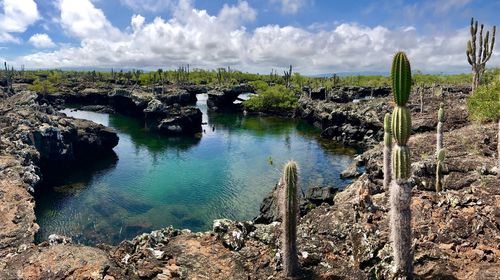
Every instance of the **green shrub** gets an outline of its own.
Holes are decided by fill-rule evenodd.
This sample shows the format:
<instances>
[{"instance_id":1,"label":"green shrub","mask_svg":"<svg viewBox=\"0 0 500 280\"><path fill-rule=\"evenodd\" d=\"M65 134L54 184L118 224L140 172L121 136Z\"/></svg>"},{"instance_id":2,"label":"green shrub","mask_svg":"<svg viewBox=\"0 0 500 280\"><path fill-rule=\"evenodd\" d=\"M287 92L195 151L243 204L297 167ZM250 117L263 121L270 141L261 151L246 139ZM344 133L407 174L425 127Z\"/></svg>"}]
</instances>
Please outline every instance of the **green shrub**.
<instances>
[{"instance_id":1,"label":"green shrub","mask_svg":"<svg viewBox=\"0 0 500 280\"><path fill-rule=\"evenodd\" d=\"M469 115L472 120L483 122L492 121L497 121L500 117L500 76L494 81L489 84L480 86L473 94L469 96L467 100L467 104Z\"/></svg>"},{"instance_id":2,"label":"green shrub","mask_svg":"<svg viewBox=\"0 0 500 280\"><path fill-rule=\"evenodd\" d=\"M41 93L45 94L49 93L53 93L57 92L57 88L48 80L45 80L41 81L38 79L34 81L34 82L32 85L28 86L28 90L34 91L37 93Z\"/></svg>"},{"instance_id":3,"label":"green shrub","mask_svg":"<svg viewBox=\"0 0 500 280\"><path fill-rule=\"evenodd\" d=\"M292 90L288 89L282 85L276 85L278 86L268 87L262 91L257 91L257 95L252 95L248 100L244 101L243 105L247 108L251 110L277 110L275 109L284 110L291 110L296 108L297 104L298 98Z\"/></svg>"},{"instance_id":4,"label":"green shrub","mask_svg":"<svg viewBox=\"0 0 500 280\"><path fill-rule=\"evenodd\" d=\"M253 81L248 83L255 89L255 92L263 92L270 88L269 87L268 83L262 80L256 80L258 81Z\"/></svg>"}]
</instances>

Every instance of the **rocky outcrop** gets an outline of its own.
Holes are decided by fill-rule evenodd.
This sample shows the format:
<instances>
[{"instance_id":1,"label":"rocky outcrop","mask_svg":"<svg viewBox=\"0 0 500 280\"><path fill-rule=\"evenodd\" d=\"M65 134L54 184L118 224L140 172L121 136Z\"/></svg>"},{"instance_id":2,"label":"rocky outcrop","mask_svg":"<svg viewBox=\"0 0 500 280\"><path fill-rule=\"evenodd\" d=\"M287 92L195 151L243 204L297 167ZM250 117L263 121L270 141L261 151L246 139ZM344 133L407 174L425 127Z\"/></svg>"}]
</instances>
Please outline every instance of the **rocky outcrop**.
<instances>
[{"instance_id":1,"label":"rocky outcrop","mask_svg":"<svg viewBox=\"0 0 500 280\"><path fill-rule=\"evenodd\" d=\"M45 243L38 246L32 246L14 256L9 258L5 264L6 269L0 269L0 279L8 280L27 279L80 279L99 280L104 279L108 280L117 279L139 279L136 275L132 275L116 264L114 260L110 258L107 252L100 249L85 246L65 244L49 246Z\"/></svg>"},{"instance_id":2,"label":"rocky outcrop","mask_svg":"<svg viewBox=\"0 0 500 280\"><path fill-rule=\"evenodd\" d=\"M249 85L241 84L243 85L235 86L230 88L216 89L208 91L207 107L211 110L216 111L233 110L240 107L234 104L240 94L247 93L253 93L254 89Z\"/></svg>"},{"instance_id":3,"label":"rocky outcrop","mask_svg":"<svg viewBox=\"0 0 500 280\"><path fill-rule=\"evenodd\" d=\"M45 162L67 162L87 156L97 156L105 152L109 152L118 142L118 137L112 130L89 121L77 120L67 117L63 114L55 112L51 106L36 104L36 94L26 92L17 94L5 100L0 100L0 210L0 259L10 253L22 251L32 244L34 235L39 226L34 222L34 201L30 193L41 179L39 165Z\"/></svg>"},{"instance_id":4,"label":"rocky outcrop","mask_svg":"<svg viewBox=\"0 0 500 280\"><path fill-rule=\"evenodd\" d=\"M299 106L297 110L298 117L306 120L322 130L321 136L325 138L331 139L348 145L366 148L380 142L383 136L382 125L381 121L386 111L390 111L386 100L378 99L354 103L336 103L317 100L313 100L303 95L299 100Z\"/></svg>"},{"instance_id":5,"label":"rocky outcrop","mask_svg":"<svg viewBox=\"0 0 500 280\"><path fill-rule=\"evenodd\" d=\"M201 131L202 115L201 111L194 107L168 106L156 99L152 99L148 104L147 109L144 109L146 124L146 126L152 130L158 131L165 134L170 135L193 134Z\"/></svg>"},{"instance_id":6,"label":"rocky outcrop","mask_svg":"<svg viewBox=\"0 0 500 280\"><path fill-rule=\"evenodd\" d=\"M373 88L343 87L334 89L326 100L315 100L304 94L299 100L299 104L296 115L317 127L322 129L321 136L348 145L365 149L375 146L383 139L383 116L390 111L392 98L388 97L389 89L385 88ZM466 106L467 88L457 87L451 87L444 91L443 96L436 96L432 94L426 95L424 101L424 112L420 113L420 100L417 94L410 95L409 108L415 114L412 118L412 129L415 134L434 130L437 123L437 111L440 103L443 102L448 112L445 129L450 130L460 128L469 123Z\"/></svg>"},{"instance_id":7,"label":"rocky outcrop","mask_svg":"<svg viewBox=\"0 0 500 280\"><path fill-rule=\"evenodd\" d=\"M71 244L63 237L54 237L51 247L48 242L37 245L32 244L32 235L37 229L34 219L32 198L26 190L37 178L36 166L33 161L38 155L36 148L18 139L5 138L3 120L1 127L0 188L0 279L231 279L283 279L280 244L280 225L276 215L269 215L270 224L224 220L215 221L213 230L199 233L167 228L143 234L114 246L102 245L97 248ZM447 151L443 193L435 193L432 187L433 175L434 131L417 132L409 140L412 151L412 224L413 232L415 279L496 279L500 272L499 230L500 180L496 157L498 144L496 124L477 124L462 123L462 115L449 118L444 137L444 146ZM316 201L301 216L297 234L299 260L304 279L391 279L391 253L388 220L388 195L382 186L382 145L375 145L360 156L365 165L364 173L343 191L321 188L311 189L307 195L309 202ZM271 195L262 209L275 209L277 200ZM458 94L447 101L458 106L462 99ZM412 111L413 117L427 120L427 115ZM2 118L16 110L2 108ZM42 105L39 110L50 110ZM434 115L430 108L428 115Z\"/></svg>"},{"instance_id":8,"label":"rocky outcrop","mask_svg":"<svg viewBox=\"0 0 500 280\"><path fill-rule=\"evenodd\" d=\"M329 204L333 204L333 199L338 190L337 188L332 187L328 187L312 186L314 187L309 187L305 196L300 196L299 201L300 215L303 216L309 212L312 209L324 203ZM262 201L259 210L259 215L252 220L256 224L269 224L273 222L281 221L278 209L279 202L278 201L278 186L276 185L273 189Z\"/></svg>"},{"instance_id":9,"label":"rocky outcrop","mask_svg":"<svg viewBox=\"0 0 500 280\"><path fill-rule=\"evenodd\" d=\"M53 104L74 103L86 106L82 107L93 111L110 112L116 112L137 117L142 118L149 129L169 135L194 134L201 131L202 114L200 110L192 106L180 106L196 102L196 95L185 90L176 88L169 88L158 94L149 93L144 91L140 88L124 89L126 88L116 88L112 90L106 88L100 89L88 88L78 91L71 91L59 94L39 95L38 101Z\"/></svg>"},{"instance_id":10,"label":"rocky outcrop","mask_svg":"<svg viewBox=\"0 0 500 280\"><path fill-rule=\"evenodd\" d=\"M339 103L343 103L354 102L365 99L370 99L374 98L387 97L391 92L391 88L387 87L354 87L339 87L333 88L331 92L328 95L327 100L331 102Z\"/></svg>"},{"instance_id":11,"label":"rocky outcrop","mask_svg":"<svg viewBox=\"0 0 500 280\"><path fill-rule=\"evenodd\" d=\"M159 100L163 103L167 105L172 105L177 104L184 105L188 105L196 103L196 97L197 91L193 89L190 91L183 89L176 88L172 88L168 90L161 94L157 94L156 93L155 98Z\"/></svg>"}]
</instances>

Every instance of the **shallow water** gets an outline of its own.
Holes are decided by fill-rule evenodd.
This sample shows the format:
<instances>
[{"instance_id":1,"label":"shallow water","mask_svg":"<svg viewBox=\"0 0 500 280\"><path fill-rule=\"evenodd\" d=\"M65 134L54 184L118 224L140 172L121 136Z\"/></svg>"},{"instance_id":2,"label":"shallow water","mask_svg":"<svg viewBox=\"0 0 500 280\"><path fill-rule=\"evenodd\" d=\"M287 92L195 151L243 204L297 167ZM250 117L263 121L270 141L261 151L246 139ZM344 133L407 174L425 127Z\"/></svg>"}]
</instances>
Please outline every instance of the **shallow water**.
<instances>
[{"instance_id":1,"label":"shallow water","mask_svg":"<svg viewBox=\"0 0 500 280\"><path fill-rule=\"evenodd\" d=\"M88 119L112 127L118 132L120 139L112 154L103 156L70 167L54 166L44 169L44 181L36 190L36 215L40 230L36 237L38 241L46 240L52 232L72 237L76 242L91 244L102 242L115 244L122 240L131 238L138 234L170 225L195 231L210 230L213 219L220 218L247 220L256 216L262 200L279 179L281 166L290 158L299 162L301 188L305 191L309 186L326 185L344 187L350 181L340 179L339 174L352 160L354 151L319 138L319 131L305 122L272 117L244 116L237 114L206 113L206 95L199 95L198 105L203 112L204 132L196 137L180 137L170 138L146 131L140 121L118 114L112 115L66 109L65 113L70 116Z\"/></svg>"}]
</instances>

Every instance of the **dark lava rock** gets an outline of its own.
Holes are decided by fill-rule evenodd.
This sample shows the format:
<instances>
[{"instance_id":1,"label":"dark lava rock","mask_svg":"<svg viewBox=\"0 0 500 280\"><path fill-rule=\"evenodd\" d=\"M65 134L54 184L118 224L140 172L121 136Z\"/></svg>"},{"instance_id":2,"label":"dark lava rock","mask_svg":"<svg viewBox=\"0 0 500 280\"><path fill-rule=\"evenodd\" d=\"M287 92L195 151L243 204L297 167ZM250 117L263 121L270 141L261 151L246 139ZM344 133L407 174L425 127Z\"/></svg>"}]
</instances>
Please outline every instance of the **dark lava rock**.
<instances>
[{"instance_id":1,"label":"dark lava rock","mask_svg":"<svg viewBox=\"0 0 500 280\"><path fill-rule=\"evenodd\" d=\"M236 101L239 95L243 93L252 93L255 91L251 86L244 84L236 86L231 88L217 89L208 91L207 96L208 94L207 104L208 108L214 111L220 111L229 110L233 109L239 106L235 106L234 101Z\"/></svg>"},{"instance_id":2,"label":"dark lava rock","mask_svg":"<svg viewBox=\"0 0 500 280\"><path fill-rule=\"evenodd\" d=\"M340 177L344 179L350 179L358 177L362 174L361 173L358 168L358 163L357 161L353 161L344 171L341 172Z\"/></svg>"},{"instance_id":3,"label":"dark lava rock","mask_svg":"<svg viewBox=\"0 0 500 280\"><path fill-rule=\"evenodd\" d=\"M112 107L105 105L87 105L79 108L79 110L90 111L100 113L112 114L116 113L114 109Z\"/></svg>"},{"instance_id":4,"label":"dark lava rock","mask_svg":"<svg viewBox=\"0 0 500 280\"><path fill-rule=\"evenodd\" d=\"M333 200L334 196L338 189L333 187L311 187L307 190L306 197L305 195L306 200L312 203L317 206L318 206L324 203L333 204Z\"/></svg>"},{"instance_id":5,"label":"dark lava rock","mask_svg":"<svg viewBox=\"0 0 500 280\"><path fill-rule=\"evenodd\" d=\"M192 104L196 102L196 93L190 92L186 90L182 89L173 89L161 94L156 94L156 96L155 97L165 104L167 105L180 104Z\"/></svg>"},{"instance_id":6,"label":"dark lava rock","mask_svg":"<svg viewBox=\"0 0 500 280\"><path fill-rule=\"evenodd\" d=\"M326 88L322 87L315 89L311 91L310 95L311 99L316 100L325 100L326 98Z\"/></svg>"}]
</instances>

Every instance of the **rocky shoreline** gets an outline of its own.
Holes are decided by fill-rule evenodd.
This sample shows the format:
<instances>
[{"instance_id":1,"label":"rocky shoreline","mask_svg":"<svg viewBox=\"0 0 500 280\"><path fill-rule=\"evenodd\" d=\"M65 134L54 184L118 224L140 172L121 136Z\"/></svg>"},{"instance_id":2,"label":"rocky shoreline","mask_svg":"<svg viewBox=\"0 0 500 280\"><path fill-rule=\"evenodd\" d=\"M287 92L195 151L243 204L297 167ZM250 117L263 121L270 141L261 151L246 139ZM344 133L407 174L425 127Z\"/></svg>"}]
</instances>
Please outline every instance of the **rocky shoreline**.
<instances>
[{"instance_id":1,"label":"rocky shoreline","mask_svg":"<svg viewBox=\"0 0 500 280\"><path fill-rule=\"evenodd\" d=\"M62 107L66 104L77 104L85 109L100 112L117 112L143 119L147 128L153 131L168 135L192 135L201 131L202 115L201 111L192 105L196 100L196 91L190 92L186 90L177 88L170 88L159 93L153 93L144 91L141 87L105 88L97 88L89 87L85 88L75 87L56 94L39 94L38 99L39 103L44 103Z\"/></svg>"},{"instance_id":2,"label":"rocky shoreline","mask_svg":"<svg viewBox=\"0 0 500 280\"><path fill-rule=\"evenodd\" d=\"M141 235L115 246L101 245L94 247L73 244L67 239L55 236L48 242L35 245L32 238L38 229L34 214L34 201L30 192L40 179L38 164L45 159L65 160L78 157L84 149L109 150L116 144L113 132L103 126L63 116L28 91L1 101L0 207L0 279L283 279L279 246L279 222L273 214L272 194L261 208L261 219L245 222L215 220L213 230L202 233L167 228ZM414 119L410 144L412 150L413 214L415 273L422 279L496 279L500 273L500 180L496 157L497 147L496 124L471 124L468 120L465 105L466 92L453 92L449 90L442 97L428 96L421 114L418 97L413 96L409 104ZM319 188L311 191L302 205L298 236L299 260L306 279L389 279L391 260L388 227L388 212L387 193L382 187L382 171L381 120L390 107L390 98L382 94L353 103L337 99L302 97L297 115L323 129L323 136L349 144L357 144L366 149L357 163L365 165L365 172L343 191ZM445 100L448 111L445 126L445 147L447 154L443 192L437 195L433 190L435 164L433 158L437 106ZM161 112L166 103L151 103L150 113Z\"/></svg>"}]
</instances>

